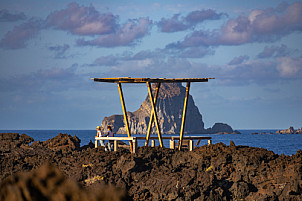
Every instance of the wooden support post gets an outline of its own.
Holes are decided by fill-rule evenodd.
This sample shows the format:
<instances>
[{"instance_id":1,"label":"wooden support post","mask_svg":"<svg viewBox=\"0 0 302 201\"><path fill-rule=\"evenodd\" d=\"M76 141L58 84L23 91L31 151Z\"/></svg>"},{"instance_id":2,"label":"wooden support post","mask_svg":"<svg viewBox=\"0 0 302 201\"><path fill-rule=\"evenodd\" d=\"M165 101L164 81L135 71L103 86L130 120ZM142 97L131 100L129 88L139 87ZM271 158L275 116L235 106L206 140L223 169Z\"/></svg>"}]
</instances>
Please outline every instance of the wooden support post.
<instances>
[{"instance_id":1,"label":"wooden support post","mask_svg":"<svg viewBox=\"0 0 302 201\"><path fill-rule=\"evenodd\" d=\"M137 151L137 140L135 137L132 142L133 144L133 146L132 153L136 153ZM130 148L131 150L131 147Z\"/></svg>"},{"instance_id":2,"label":"wooden support post","mask_svg":"<svg viewBox=\"0 0 302 201\"><path fill-rule=\"evenodd\" d=\"M194 141L193 140L189 140L189 151L193 151L194 147Z\"/></svg>"},{"instance_id":3,"label":"wooden support post","mask_svg":"<svg viewBox=\"0 0 302 201\"><path fill-rule=\"evenodd\" d=\"M149 93L150 100L152 108L152 112L154 113L154 117L157 130L158 134L159 141L160 143L160 147L164 147L163 143L160 129L159 125L158 120L156 109L156 107L153 100L154 100L151 87L150 82L146 82L147 84L148 89Z\"/></svg>"},{"instance_id":4,"label":"wooden support post","mask_svg":"<svg viewBox=\"0 0 302 201\"><path fill-rule=\"evenodd\" d=\"M151 147L155 147L155 140L151 140Z\"/></svg>"},{"instance_id":5,"label":"wooden support post","mask_svg":"<svg viewBox=\"0 0 302 201\"><path fill-rule=\"evenodd\" d=\"M98 140L95 140L95 148L99 147L98 146Z\"/></svg>"},{"instance_id":6,"label":"wooden support post","mask_svg":"<svg viewBox=\"0 0 302 201\"><path fill-rule=\"evenodd\" d=\"M176 140L172 139L170 141L170 149L175 149L175 141Z\"/></svg>"},{"instance_id":7,"label":"wooden support post","mask_svg":"<svg viewBox=\"0 0 302 201\"><path fill-rule=\"evenodd\" d=\"M149 142L149 140L152 128L154 117L154 113L152 109L150 119L148 127L147 135L146 137L145 146L148 146ZM154 99L154 104L156 108L158 94L161 83L157 83L155 94Z\"/></svg>"},{"instance_id":8,"label":"wooden support post","mask_svg":"<svg viewBox=\"0 0 302 201\"><path fill-rule=\"evenodd\" d=\"M179 148L180 151L181 149L182 143L184 130L185 126L186 114L187 110L187 106L189 95L190 86L190 82L187 82L186 91L186 93L184 103L183 113L182 120L180 135L179 145L178 149Z\"/></svg>"},{"instance_id":9,"label":"wooden support post","mask_svg":"<svg viewBox=\"0 0 302 201\"><path fill-rule=\"evenodd\" d=\"M118 147L118 140L114 140L114 151L117 151Z\"/></svg>"},{"instance_id":10,"label":"wooden support post","mask_svg":"<svg viewBox=\"0 0 302 201\"><path fill-rule=\"evenodd\" d=\"M131 137L131 134L128 121L127 113L125 103L123 94L122 89L121 83L118 82L117 85L118 85L119 93L121 101L121 103L123 111L124 118L125 124L127 131L128 137ZM130 147L131 150L132 148L132 143L133 142L129 141Z\"/></svg>"},{"instance_id":11,"label":"wooden support post","mask_svg":"<svg viewBox=\"0 0 302 201\"><path fill-rule=\"evenodd\" d=\"M212 144L212 140L208 140L208 145L211 145Z\"/></svg>"}]
</instances>

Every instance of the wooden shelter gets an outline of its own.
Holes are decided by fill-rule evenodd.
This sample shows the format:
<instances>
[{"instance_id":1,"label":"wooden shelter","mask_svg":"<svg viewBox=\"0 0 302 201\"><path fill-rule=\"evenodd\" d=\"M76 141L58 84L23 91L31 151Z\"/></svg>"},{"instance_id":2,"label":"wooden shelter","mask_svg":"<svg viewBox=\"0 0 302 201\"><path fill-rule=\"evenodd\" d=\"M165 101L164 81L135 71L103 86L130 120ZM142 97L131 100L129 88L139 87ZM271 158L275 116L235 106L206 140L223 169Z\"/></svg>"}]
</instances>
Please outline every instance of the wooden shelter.
<instances>
[{"instance_id":1,"label":"wooden shelter","mask_svg":"<svg viewBox=\"0 0 302 201\"><path fill-rule=\"evenodd\" d=\"M175 82L180 83L185 82L187 83L186 88L186 93L184 103L183 113L180 134L179 149L181 149L183 138L187 110L188 96L189 98L190 82L208 82L209 79L215 79L213 78L142 78L120 77L115 78L90 78L96 82L117 83L118 88L122 106L125 124L127 131L128 137L131 137L131 133L128 120L126 108L122 88L122 83L147 83L148 91L152 108L152 110L145 143L145 146L148 146L152 127L154 120L157 129L158 137L161 148L165 145L163 145L162 137L157 115L156 106L158 94L160 87L161 83L173 83ZM152 83L156 83L156 87L154 97L153 95L151 85ZM132 141L129 141L131 148L132 146Z\"/></svg>"}]
</instances>

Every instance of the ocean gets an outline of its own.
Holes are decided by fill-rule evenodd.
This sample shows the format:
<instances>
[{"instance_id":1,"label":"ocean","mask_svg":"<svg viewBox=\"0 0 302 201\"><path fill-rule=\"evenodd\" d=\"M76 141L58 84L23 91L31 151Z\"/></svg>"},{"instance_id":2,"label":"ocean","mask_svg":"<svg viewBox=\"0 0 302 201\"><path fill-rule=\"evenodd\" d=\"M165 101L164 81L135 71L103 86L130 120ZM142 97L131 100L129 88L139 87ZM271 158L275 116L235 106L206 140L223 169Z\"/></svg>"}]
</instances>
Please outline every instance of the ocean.
<instances>
[{"instance_id":1,"label":"ocean","mask_svg":"<svg viewBox=\"0 0 302 201\"><path fill-rule=\"evenodd\" d=\"M276 134L276 130L239 130L240 134L195 134L191 136L208 136L212 137L212 142L213 144L221 142L227 145L232 141L237 145L251 146L254 147L264 148L273 152L280 155L281 154L290 155L295 154L300 148L302 151L302 134ZM81 146L89 144L90 139L94 144L94 138L96 134L96 130L0 130L0 133L13 133L26 134L31 137L33 137L35 141L44 141L54 137L61 133L65 134L66 133L73 136L75 135L81 139ZM169 141L164 139L164 146L169 148ZM144 146L144 141L139 139L138 146ZM207 144L207 140L202 140L199 145L200 146ZM157 147L159 145L159 141L155 141ZM126 136L124 135L115 135L118 136ZM141 135L132 135L135 136L143 136ZM162 135L165 136L172 136L170 135ZM264 132L267 134L260 134Z\"/></svg>"}]
</instances>

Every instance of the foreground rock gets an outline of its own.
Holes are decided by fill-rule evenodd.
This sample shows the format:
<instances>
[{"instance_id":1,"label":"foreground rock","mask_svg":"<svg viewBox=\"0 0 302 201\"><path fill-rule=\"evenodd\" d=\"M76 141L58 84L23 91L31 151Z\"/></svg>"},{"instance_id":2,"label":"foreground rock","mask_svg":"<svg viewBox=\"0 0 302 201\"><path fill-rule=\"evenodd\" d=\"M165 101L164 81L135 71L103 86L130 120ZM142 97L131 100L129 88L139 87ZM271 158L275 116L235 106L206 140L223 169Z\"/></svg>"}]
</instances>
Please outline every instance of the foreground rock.
<instances>
[{"instance_id":1,"label":"foreground rock","mask_svg":"<svg viewBox=\"0 0 302 201\"><path fill-rule=\"evenodd\" d=\"M27 201L42 200L65 201L79 201L77 200L86 201L118 201L127 200L127 194L123 191L117 189L113 187L104 186L99 186L99 189L87 190L83 189L79 184L65 177L58 168L50 165L43 165L37 169L28 173L23 173L17 174L6 179L0 186L0 200L5 201Z\"/></svg>"},{"instance_id":2,"label":"foreground rock","mask_svg":"<svg viewBox=\"0 0 302 201\"><path fill-rule=\"evenodd\" d=\"M183 111L183 107L186 89L181 83L166 83L161 85L158 96L157 105L157 111L159 124L162 132L166 134L172 134L179 133L181 128L181 124ZM198 133L196 134L207 133L211 134L214 133L234 133L233 129L229 125L222 123L217 123L211 128L205 129L203 120L198 108L195 104L192 96L190 95L188 99L187 117L186 120L185 133L189 133L191 134ZM132 134L146 134L148 127L152 108L150 100L148 94L146 98L142 104L139 109L133 112L127 112L127 117L128 115L130 129ZM124 121L123 115L113 115L109 117L105 117L101 125L102 129L105 131L108 125L112 126L114 132L126 134L127 133ZM155 126L154 125L152 133L157 133ZM153 91L155 91L155 85L153 85Z\"/></svg>"},{"instance_id":3,"label":"foreground rock","mask_svg":"<svg viewBox=\"0 0 302 201\"><path fill-rule=\"evenodd\" d=\"M25 149L19 146L10 152L1 155L1 181L23 171L31 171L38 168L45 163L50 163L58 168L69 178L88 189L97 189L98 185L113 186L123 189L127 192L131 200L302 200L302 151L300 150L293 156L278 155L264 149L249 147L237 146L231 141L230 146L220 143L200 147L191 152L186 150L180 151L157 147L138 147L138 154L131 154L127 149L120 149L116 152L105 152L102 147L96 149L89 146L64 152L59 149L55 150L42 146L38 146L34 149ZM2 182L1 189L5 187L8 183ZM10 179L11 183L18 182Z\"/></svg>"}]
</instances>

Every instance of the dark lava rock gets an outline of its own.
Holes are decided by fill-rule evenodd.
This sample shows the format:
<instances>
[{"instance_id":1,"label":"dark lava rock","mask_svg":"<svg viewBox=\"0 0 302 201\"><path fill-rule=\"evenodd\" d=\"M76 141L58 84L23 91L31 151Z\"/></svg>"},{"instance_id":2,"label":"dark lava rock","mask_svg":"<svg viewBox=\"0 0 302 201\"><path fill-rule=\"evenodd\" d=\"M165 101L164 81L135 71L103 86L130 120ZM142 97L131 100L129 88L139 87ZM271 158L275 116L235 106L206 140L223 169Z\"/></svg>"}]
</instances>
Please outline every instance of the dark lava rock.
<instances>
[{"instance_id":1,"label":"dark lava rock","mask_svg":"<svg viewBox=\"0 0 302 201\"><path fill-rule=\"evenodd\" d=\"M12 151L14 149L23 146L29 146L27 145L35 140L33 138L26 135L27 134L22 134L21 136L17 133L0 133L0 153L8 153Z\"/></svg>"},{"instance_id":2,"label":"dark lava rock","mask_svg":"<svg viewBox=\"0 0 302 201\"><path fill-rule=\"evenodd\" d=\"M44 165L37 169L28 173L23 173L19 174L9 177L1 183L0 188L0 200L5 201L29 201L42 200L65 201L79 201L77 200L86 201L118 201L127 200L127 196L125 192L117 189L113 187L103 186L99 186L98 190L89 191L84 189L77 183L65 177L59 170L59 169L49 165Z\"/></svg>"},{"instance_id":3,"label":"dark lava rock","mask_svg":"<svg viewBox=\"0 0 302 201\"><path fill-rule=\"evenodd\" d=\"M72 137L71 135L59 133L57 136L46 141L42 142L37 141L32 144L32 147L39 146L46 147L54 151L60 151L67 152L80 149L80 144L81 140L78 137L74 136Z\"/></svg>"},{"instance_id":4,"label":"dark lava rock","mask_svg":"<svg viewBox=\"0 0 302 201\"><path fill-rule=\"evenodd\" d=\"M98 189L98 185L104 185L115 186L127 192L131 200L302 200L302 150L291 156L279 155L265 149L243 146L236 146L232 141L229 146L222 143L202 146L191 152L184 150L180 151L157 147L139 147L136 154L132 154L126 149L120 149L116 152L105 152L103 147L93 148L93 142L81 148L76 145L78 141L73 137L66 134L60 134L54 138L44 142L35 142L28 148L18 147L0 156L1 164L0 181L20 172L29 172L45 163L50 163L60 169L65 176L88 189Z\"/></svg>"},{"instance_id":5,"label":"dark lava rock","mask_svg":"<svg viewBox=\"0 0 302 201\"><path fill-rule=\"evenodd\" d=\"M81 149L94 148L95 146L95 145L90 139L90 143L89 141L88 145L83 145L85 146L81 147Z\"/></svg>"}]
</instances>

